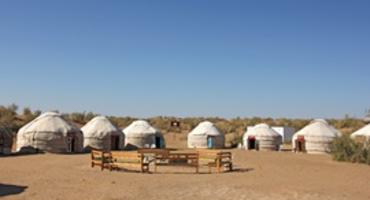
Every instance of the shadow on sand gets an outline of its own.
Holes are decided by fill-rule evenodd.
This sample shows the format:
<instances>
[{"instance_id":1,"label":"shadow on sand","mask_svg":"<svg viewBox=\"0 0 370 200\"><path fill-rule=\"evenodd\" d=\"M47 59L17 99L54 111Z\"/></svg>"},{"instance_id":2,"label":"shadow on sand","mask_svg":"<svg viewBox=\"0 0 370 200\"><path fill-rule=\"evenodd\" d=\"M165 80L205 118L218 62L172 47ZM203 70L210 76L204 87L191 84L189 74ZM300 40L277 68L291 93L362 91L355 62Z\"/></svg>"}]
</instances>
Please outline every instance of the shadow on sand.
<instances>
[{"instance_id":1,"label":"shadow on sand","mask_svg":"<svg viewBox=\"0 0 370 200\"><path fill-rule=\"evenodd\" d=\"M210 173L208 172L200 171L199 173L191 172L184 172L176 171L178 172L173 171L169 171L163 172L164 171L158 172L153 172L143 173L139 171L135 170L131 170L125 169L114 170L114 171L121 172L137 174L151 174L155 175L155 174L159 175L160 174L187 174L202 175L219 174L225 174L242 173L247 173L255 170L253 169L255 168L236 168L231 171L227 171L220 173L214 172L214 171Z\"/></svg>"},{"instance_id":2,"label":"shadow on sand","mask_svg":"<svg viewBox=\"0 0 370 200\"><path fill-rule=\"evenodd\" d=\"M228 173L245 173L249 172L254 171L254 168L234 168L233 171L225 172Z\"/></svg>"},{"instance_id":3,"label":"shadow on sand","mask_svg":"<svg viewBox=\"0 0 370 200\"><path fill-rule=\"evenodd\" d=\"M18 186L14 185L2 184L0 182L0 197L4 197L5 196L19 194L25 191L28 187L26 186Z\"/></svg>"}]
</instances>

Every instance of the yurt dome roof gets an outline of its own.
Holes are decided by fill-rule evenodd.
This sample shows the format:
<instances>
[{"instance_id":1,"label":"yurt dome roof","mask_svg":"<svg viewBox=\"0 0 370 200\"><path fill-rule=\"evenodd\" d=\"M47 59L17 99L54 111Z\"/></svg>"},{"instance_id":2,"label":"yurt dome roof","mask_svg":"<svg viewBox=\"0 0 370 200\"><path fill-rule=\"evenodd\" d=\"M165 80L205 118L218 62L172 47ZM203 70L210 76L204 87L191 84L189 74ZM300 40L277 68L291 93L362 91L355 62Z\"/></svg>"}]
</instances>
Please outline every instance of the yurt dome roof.
<instances>
[{"instance_id":1,"label":"yurt dome roof","mask_svg":"<svg viewBox=\"0 0 370 200\"><path fill-rule=\"evenodd\" d=\"M101 138L106 136L107 135L118 135L123 132L115 126L104 116L97 116L91 120L84 126L81 129L84 135L84 137L94 137Z\"/></svg>"},{"instance_id":2,"label":"yurt dome roof","mask_svg":"<svg viewBox=\"0 0 370 200\"><path fill-rule=\"evenodd\" d=\"M265 136L278 137L281 135L274 130L268 125L264 123L261 123L248 130L246 134L244 135L249 136L251 135L256 136Z\"/></svg>"},{"instance_id":3,"label":"yurt dome roof","mask_svg":"<svg viewBox=\"0 0 370 200\"><path fill-rule=\"evenodd\" d=\"M214 136L223 135L215 126L214 124L208 121L203 121L205 122L202 122L188 134L191 135L205 135Z\"/></svg>"},{"instance_id":4,"label":"yurt dome roof","mask_svg":"<svg viewBox=\"0 0 370 200\"><path fill-rule=\"evenodd\" d=\"M353 133L351 136L351 137L362 136L366 136L370 137L370 124L367 125Z\"/></svg>"},{"instance_id":5,"label":"yurt dome roof","mask_svg":"<svg viewBox=\"0 0 370 200\"><path fill-rule=\"evenodd\" d=\"M330 125L329 125L327 121L322 119L315 119L308 125L296 133L295 135L312 136L332 137L336 137L341 135L341 133L333 127Z\"/></svg>"},{"instance_id":6,"label":"yurt dome roof","mask_svg":"<svg viewBox=\"0 0 370 200\"><path fill-rule=\"evenodd\" d=\"M24 126L19 130L19 133L36 132L52 132L61 133L65 134L69 132L79 132L79 129L73 125L62 118L61 114L53 112L47 112L42 114L38 117Z\"/></svg>"},{"instance_id":7,"label":"yurt dome roof","mask_svg":"<svg viewBox=\"0 0 370 200\"><path fill-rule=\"evenodd\" d=\"M123 130L124 134L129 136L130 135L132 134L133 135L137 134L142 135L153 135L158 133L159 131L150 125L147 121L141 120L137 120L132 123L127 127Z\"/></svg>"}]
</instances>

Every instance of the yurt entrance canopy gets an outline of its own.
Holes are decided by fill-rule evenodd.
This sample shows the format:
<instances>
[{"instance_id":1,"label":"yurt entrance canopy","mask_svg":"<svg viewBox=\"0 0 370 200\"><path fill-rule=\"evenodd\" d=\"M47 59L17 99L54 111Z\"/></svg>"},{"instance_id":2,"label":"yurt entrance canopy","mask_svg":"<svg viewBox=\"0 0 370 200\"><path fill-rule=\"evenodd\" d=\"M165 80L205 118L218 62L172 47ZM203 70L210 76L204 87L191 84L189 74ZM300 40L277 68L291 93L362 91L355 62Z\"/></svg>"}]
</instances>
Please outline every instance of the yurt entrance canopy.
<instances>
[{"instance_id":1,"label":"yurt entrance canopy","mask_svg":"<svg viewBox=\"0 0 370 200\"><path fill-rule=\"evenodd\" d=\"M211 149L218 148L222 148L224 147L225 139L224 135L215 127L213 123L206 121L201 123L188 134L188 147L191 148L207 148Z\"/></svg>"},{"instance_id":2,"label":"yurt entrance canopy","mask_svg":"<svg viewBox=\"0 0 370 200\"><path fill-rule=\"evenodd\" d=\"M126 128L123 130L125 137L125 148L127 149L148 148L165 148L166 144L163 136L159 130L151 126L147 121L142 120L138 120L136 121L135 121Z\"/></svg>"},{"instance_id":3,"label":"yurt entrance canopy","mask_svg":"<svg viewBox=\"0 0 370 200\"><path fill-rule=\"evenodd\" d=\"M55 153L63 153L82 152L82 148L83 140L82 132L76 127L72 124L66 121L60 114L52 112L48 112L41 115L29 123L22 127L19 131L17 135L17 151L33 152L36 151L43 151Z\"/></svg>"},{"instance_id":4,"label":"yurt entrance canopy","mask_svg":"<svg viewBox=\"0 0 370 200\"><path fill-rule=\"evenodd\" d=\"M296 133L293 137L292 145L293 147L293 151L297 152L318 153L326 153L330 152L330 145L335 138L341 136L341 133L331 126L324 120L320 119L314 120L308 125L301 130Z\"/></svg>"},{"instance_id":5,"label":"yurt entrance canopy","mask_svg":"<svg viewBox=\"0 0 370 200\"><path fill-rule=\"evenodd\" d=\"M84 147L85 151L89 151L91 148L95 149L106 150L118 150L123 149L124 145L124 135L122 131L115 126L104 116L97 116L88 122L85 126L81 128L84 136Z\"/></svg>"}]
</instances>

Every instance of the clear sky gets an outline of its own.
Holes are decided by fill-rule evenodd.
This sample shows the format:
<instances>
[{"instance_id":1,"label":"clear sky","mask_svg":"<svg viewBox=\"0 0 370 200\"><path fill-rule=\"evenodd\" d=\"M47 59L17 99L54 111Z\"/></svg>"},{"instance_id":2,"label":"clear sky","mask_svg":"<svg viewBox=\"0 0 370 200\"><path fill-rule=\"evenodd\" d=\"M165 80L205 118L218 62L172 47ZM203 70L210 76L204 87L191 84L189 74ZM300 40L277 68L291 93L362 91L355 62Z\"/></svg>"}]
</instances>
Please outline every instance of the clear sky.
<instances>
[{"instance_id":1,"label":"clear sky","mask_svg":"<svg viewBox=\"0 0 370 200\"><path fill-rule=\"evenodd\" d=\"M310 0L250 0L189 0L107 1L77 0L56 1L2 0L0 4L0 104L6 105L12 103L45 111L57 109L63 112L90 111L108 115L147 117L160 115L173 116L267 117L311 118L328 117L340 118L347 114L362 118L366 109L370 108L370 1Z\"/></svg>"}]
</instances>

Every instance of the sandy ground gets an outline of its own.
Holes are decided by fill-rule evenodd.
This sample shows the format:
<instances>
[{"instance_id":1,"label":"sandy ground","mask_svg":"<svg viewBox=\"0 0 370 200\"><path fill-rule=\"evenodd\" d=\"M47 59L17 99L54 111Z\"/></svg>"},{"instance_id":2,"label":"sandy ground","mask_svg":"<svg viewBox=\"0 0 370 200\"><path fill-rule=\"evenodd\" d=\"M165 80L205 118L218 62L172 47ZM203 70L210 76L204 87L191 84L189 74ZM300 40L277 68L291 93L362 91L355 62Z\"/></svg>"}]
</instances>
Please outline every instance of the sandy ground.
<instances>
[{"instance_id":1,"label":"sandy ground","mask_svg":"<svg viewBox=\"0 0 370 200\"><path fill-rule=\"evenodd\" d=\"M288 152L249 152L238 150L233 150L236 172L221 174L192 174L193 169L171 168L160 168L159 174L143 174L132 172L117 172L101 171L96 168L91 168L89 164L89 155L55 155L51 154L9 157L0 157L0 199L91 199L97 200L102 199L114 200L119 199L202 199L256 199L261 200L298 199L302 200L311 199L331 199L335 200L348 199L358 200L365 199L370 199L370 166L363 165L333 162L328 156L322 156L295 154ZM179 171L187 172L180 174L174 173ZM203 171L207 171L206 167Z\"/></svg>"}]
</instances>

